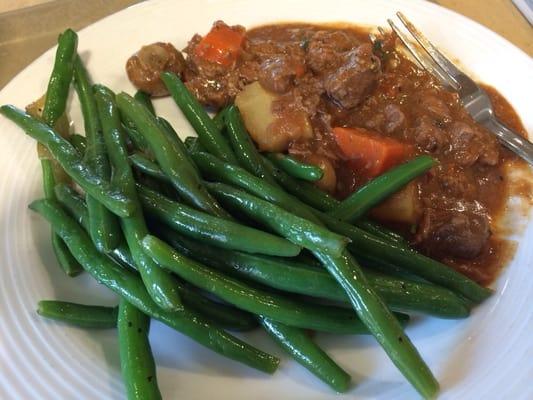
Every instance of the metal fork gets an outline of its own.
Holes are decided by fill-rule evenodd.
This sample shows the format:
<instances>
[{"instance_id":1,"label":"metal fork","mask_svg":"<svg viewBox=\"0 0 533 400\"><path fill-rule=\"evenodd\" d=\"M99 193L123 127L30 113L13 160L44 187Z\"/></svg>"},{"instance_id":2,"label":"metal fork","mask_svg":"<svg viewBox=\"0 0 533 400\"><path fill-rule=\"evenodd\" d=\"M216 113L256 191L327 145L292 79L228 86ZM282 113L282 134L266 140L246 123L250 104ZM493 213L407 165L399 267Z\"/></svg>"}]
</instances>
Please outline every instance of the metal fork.
<instances>
[{"instance_id":1,"label":"metal fork","mask_svg":"<svg viewBox=\"0 0 533 400\"><path fill-rule=\"evenodd\" d=\"M531 164L533 166L533 143L524 138L504 125L495 117L492 104L486 92L442 54L400 11L396 13L399 20L420 46L416 46L411 40L410 36L398 27L391 19L386 20L397 35L415 59L419 62L421 66L436 77L447 87L457 92L465 109L477 123L481 124L496 136L502 144ZM381 27L379 32L383 33Z\"/></svg>"}]
</instances>

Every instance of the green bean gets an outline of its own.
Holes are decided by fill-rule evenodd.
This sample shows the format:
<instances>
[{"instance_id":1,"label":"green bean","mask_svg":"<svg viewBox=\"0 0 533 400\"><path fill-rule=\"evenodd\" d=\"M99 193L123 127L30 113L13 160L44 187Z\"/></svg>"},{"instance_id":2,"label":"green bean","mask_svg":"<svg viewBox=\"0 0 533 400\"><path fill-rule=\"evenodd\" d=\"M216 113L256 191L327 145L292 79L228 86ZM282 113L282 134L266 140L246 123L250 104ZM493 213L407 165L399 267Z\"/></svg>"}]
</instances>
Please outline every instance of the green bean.
<instances>
[{"instance_id":1,"label":"green bean","mask_svg":"<svg viewBox=\"0 0 533 400\"><path fill-rule=\"evenodd\" d=\"M174 186L183 198L185 202L194 207L220 217L228 217L228 214L220 207L203 186L195 168L189 160L187 155L180 152L178 147L174 145L168 138L166 134L154 116L130 96L124 93L120 93L116 98L121 113L132 119L139 131L145 138L148 142L161 168L169 177Z\"/></svg>"},{"instance_id":2,"label":"green bean","mask_svg":"<svg viewBox=\"0 0 533 400\"><path fill-rule=\"evenodd\" d=\"M282 208L237 189L224 184L216 183L208 183L206 187L224 204L234 208L271 229L295 244L311 250L323 251L333 255L338 255L342 253L349 239L332 232L322 226L288 212Z\"/></svg>"},{"instance_id":3,"label":"green bean","mask_svg":"<svg viewBox=\"0 0 533 400\"><path fill-rule=\"evenodd\" d=\"M87 305L61 301L51 300L41 300L38 304L37 313L41 316L85 328L92 328L99 329L112 328L116 327L118 308L101 306Z\"/></svg>"},{"instance_id":4,"label":"green bean","mask_svg":"<svg viewBox=\"0 0 533 400\"><path fill-rule=\"evenodd\" d=\"M161 117L156 117L157 122L163 130L167 137L173 144L179 148L179 153L186 155L187 153L187 149L177 133L169 122L165 119ZM188 162L194 166L189 159Z\"/></svg>"},{"instance_id":5,"label":"green bean","mask_svg":"<svg viewBox=\"0 0 533 400\"><path fill-rule=\"evenodd\" d=\"M349 388L351 378L349 374L345 371L328 356L311 338L307 333L300 329L283 324L260 315L259 320L264 328L277 343L299 363L324 382L338 392L346 392Z\"/></svg>"},{"instance_id":6,"label":"green bean","mask_svg":"<svg viewBox=\"0 0 533 400\"><path fill-rule=\"evenodd\" d=\"M83 157L86 151L87 147L87 142L85 136L83 136L79 134L73 134L69 137L69 141L82 157Z\"/></svg>"},{"instance_id":7,"label":"green bean","mask_svg":"<svg viewBox=\"0 0 533 400\"><path fill-rule=\"evenodd\" d=\"M297 180L293 178L281 169L276 167L269 159L263 156L264 165L269 170L271 174L282 187L288 192L300 199L305 203L319 210L326 211L330 210L338 205L338 200L321 190L311 183Z\"/></svg>"},{"instance_id":8,"label":"green bean","mask_svg":"<svg viewBox=\"0 0 533 400\"><path fill-rule=\"evenodd\" d=\"M316 181L321 179L323 175L323 171L320 167L302 162L287 154L274 153L270 154L267 154L266 157L285 172L292 177L295 178L307 181Z\"/></svg>"},{"instance_id":9,"label":"green bean","mask_svg":"<svg viewBox=\"0 0 533 400\"><path fill-rule=\"evenodd\" d=\"M180 138L178 134L167 120L161 117L157 117L157 121L171 143L172 142L173 146L177 147L177 151L182 154L186 157L188 162L195 170L199 177L199 172L197 166L192 162L188 156L188 149Z\"/></svg>"},{"instance_id":10,"label":"green bean","mask_svg":"<svg viewBox=\"0 0 533 400\"><path fill-rule=\"evenodd\" d=\"M354 192L337 207L328 212L332 217L346 221L351 222L355 221L386 198L399 190L415 178L426 172L436 164L435 160L428 156L423 155L390 170L372 180Z\"/></svg>"},{"instance_id":11,"label":"green bean","mask_svg":"<svg viewBox=\"0 0 533 400\"><path fill-rule=\"evenodd\" d=\"M109 181L111 176L111 170L102 133L102 128L95 101L92 88L88 74L79 56L77 56L74 65L74 80L75 86L81 106L84 122L87 145L86 151L84 155L84 160L88 167L96 174L105 181ZM87 204L89 212L90 234L97 248L104 252L108 252L115 248L119 242L121 236L119 226L115 216L101 203L89 194L86 194Z\"/></svg>"},{"instance_id":12,"label":"green bean","mask_svg":"<svg viewBox=\"0 0 533 400\"><path fill-rule=\"evenodd\" d=\"M233 331L249 331L256 328L258 324L257 320L252 314L229 305L214 301L209 299L187 286L180 283L178 286L185 306L196 312L204 317L209 321L221 328Z\"/></svg>"},{"instance_id":13,"label":"green bean","mask_svg":"<svg viewBox=\"0 0 533 400\"><path fill-rule=\"evenodd\" d=\"M349 299L346 293L330 274L322 268L311 267L304 263L273 257L267 257L220 249L191 240L162 227L158 227L156 231L161 237L181 253L206 265L219 269L225 273L254 281L279 290L337 301L349 304ZM366 269L364 273L369 283L383 299L389 307L397 311L412 311L425 313L444 318L463 318L469 316L469 310L465 302L449 290L430 284L392 277L370 271Z\"/></svg>"},{"instance_id":14,"label":"green bean","mask_svg":"<svg viewBox=\"0 0 533 400\"><path fill-rule=\"evenodd\" d=\"M155 116L155 112L153 104L151 100L151 96L147 93L140 90L138 90L134 95L134 97L138 102L142 104Z\"/></svg>"},{"instance_id":15,"label":"green bean","mask_svg":"<svg viewBox=\"0 0 533 400\"><path fill-rule=\"evenodd\" d=\"M144 314L125 300L121 299L119 305L118 320L117 324L119 341L121 370L126 389L127 396L128 400L141 400L162 399L157 383L156 368L148 337L150 322L149 317Z\"/></svg>"},{"instance_id":16,"label":"green bean","mask_svg":"<svg viewBox=\"0 0 533 400\"><path fill-rule=\"evenodd\" d=\"M288 298L256 288L208 268L174 251L171 247L154 236L148 235L143 240L143 246L146 252L161 265L169 269L187 281L199 287L216 295L225 301L251 313L264 315L287 325L333 333L362 334L367 332L354 313L346 309L297 302Z\"/></svg>"},{"instance_id":17,"label":"green bean","mask_svg":"<svg viewBox=\"0 0 533 400\"><path fill-rule=\"evenodd\" d=\"M95 101L93 94L93 90L88 73L80 57L76 56L73 72L75 86L81 106L85 130L85 137L87 142L88 152L87 158L92 160L89 161L94 164L90 167L97 170L99 174L106 176L109 180L110 170L109 162L107 158L101 132L102 128L98 114Z\"/></svg>"},{"instance_id":18,"label":"green bean","mask_svg":"<svg viewBox=\"0 0 533 400\"><path fill-rule=\"evenodd\" d=\"M353 251L360 254L366 254L396 265L425 279L430 282L443 286L477 303L481 302L491 295L491 290L483 287L460 273L449 267L400 244L389 242L372 235L357 227L322 214L321 218L331 230L350 238L352 242L348 247Z\"/></svg>"},{"instance_id":19,"label":"green bean","mask_svg":"<svg viewBox=\"0 0 533 400\"><path fill-rule=\"evenodd\" d=\"M248 313L230 306L208 299L176 280L176 286L179 291L184 305L194 311L200 314L211 322L224 329L239 331L245 331L253 329L257 326L257 320ZM88 231L88 214L86 206L82 197L76 194L75 190L64 184L56 185L55 191L58 199L73 218ZM129 249L126 244L122 242L117 248L107 255L116 261L135 270L138 270L137 266L133 260Z\"/></svg>"},{"instance_id":20,"label":"green bean","mask_svg":"<svg viewBox=\"0 0 533 400\"><path fill-rule=\"evenodd\" d=\"M174 74L170 72L164 72L159 76L169 91L174 100L194 129L198 135L201 144L211 153L225 161L235 163L236 159L231 149L212 120L200 104L188 90L181 80Z\"/></svg>"},{"instance_id":21,"label":"green bean","mask_svg":"<svg viewBox=\"0 0 533 400\"><path fill-rule=\"evenodd\" d=\"M380 298L370 286L355 259L347 251L340 257L333 257L325 253L315 252L315 256L320 260L330 273L342 287L348 296L354 310L400 371L424 398L434 398L439 389L439 385L431 372L410 340L405 334L400 324Z\"/></svg>"},{"instance_id":22,"label":"green bean","mask_svg":"<svg viewBox=\"0 0 533 400\"><path fill-rule=\"evenodd\" d=\"M197 211L179 203L175 202L156 192L142 185L136 185L141 203L146 211L157 219L187 236L201 240L218 247L238 250L246 252L289 257L297 255L301 248L280 237L230 221L218 218L202 212Z\"/></svg>"},{"instance_id":23,"label":"green bean","mask_svg":"<svg viewBox=\"0 0 533 400\"><path fill-rule=\"evenodd\" d=\"M184 144L187 149L188 153L193 153L198 151L202 152L206 151L204 147L199 143L198 137L194 137L190 136L184 140Z\"/></svg>"},{"instance_id":24,"label":"green bean","mask_svg":"<svg viewBox=\"0 0 533 400\"><path fill-rule=\"evenodd\" d=\"M51 128L42 122L38 121L22 111L11 105L5 105L0 107L0 113L20 126L27 134L45 145L69 176L81 187L88 193L101 202L114 213L120 216L127 216L133 212L135 207L132 201L128 198L118 189L94 174L82 161L80 155L74 147Z\"/></svg>"},{"instance_id":25,"label":"green bean","mask_svg":"<svg viewBox=\"0 0 533 400\"><path fill-rule=\"evenodd\" d=\"M73 218L88 232L89 228L89 217L86 205L83 198L67 185L63 184L58 184L55 188L55 192L57 199L70 215ZM136 267L128 247L123 238L114 250L106 254L124 265Z\"/></svg>"},{"instance_id":26,"label":"green bean","mask_svg":"<svg viewBox=\"0 0 533 400\"><path fill-rule=\"evenodd\" d=\"M136 206L136 211L129 217L121 218L120 223L134 261L138 268L144 283L149 293L157 304L164 309L173 310L183 308L180 299L173 277L157 265L143 253L140 242L148 232L136 190L135 182L128 161L128 156L121 128L119 113L114 100L114 94L107 88L100 85L95 85L95 96L103 127L103 135L114 170L113 182L124 190L128 197L134 201Z\"/></svg>"},{"instance_id":27,"label":"green bean","mask_svg":"<svg viewBox=\"0 0 533 400\"><path fill-rule=\"evenodd\" d=\"M52 236L52 245L53 251L60 266L65 273L70 277L74 277L79 275L84 270L75 259L70 252L67 247L61 239L54 234Z\"/></svg>"},{"instance_id":28,"label":"green bean","mask_svg":"<svg viewBox=\"0 0 533 400\"><path fill-rule=\"evenodd\" d=\"M67 102L69 89L72 78L74 61L77 54L77 50L78 38L76 33L69 28L60 35L58 42L58 46L56 52L53 70L49 81L42 116L45 123L54 128L56 122L65 111Z\"/></svg>"},{"instance_id":29,"label":"green bean","mask_svg":"<svg viewBox=\"0 0 533 400\"><path fill-rule=\"evenodd\" d=\"M170 180L167 175L163 172L157 164L150 160L142 154L138 153L134 153L129 156L130 162L134 168L146 174L147 175L163 181L170 182Z\"/></svg>"},{"instance_id":30,"label":"green bean","mask_svg":"<svg viewBox=\"0 0 533 400\"><path fill-rule=\"evenodd\" d=\"M227 135L239 165L249 172L258 177L262 178L275 185L275 181L263 164L262 158L251 139L245 127L238 109L234 104L227 109L224 119L227 126Z\"/></svg>"},{"instance_id":31,"label":"green bean","mask_svg":"<svg viewBox=\"0 0 533 400\"><path fill-rule=\"evenodd\" d=\"M213 123L218 130L218 131L223 132L226 127L225 116L225 115L227 111L230 106L226 106L218 111L216 115L212 118Z\"/></svg>"},{"instance_id":32,"label":"green bean","mask_svg":"<svg viewBox=\"0 0 533 400\"><path fill-rule=\"evenodd\" d=\"M51 235L51 242L54 253L61 268L68 276L73 277L79 275L83 270L79 264L70 253L70 252L66 246L60 238L52 232ZM46 198L55 199L55 195L54 190L55 182L53 160L47 159L41 159L41 164L43 176L43 187Z\"/></svg>"},{"instance_id":33,"label":"green bean","mask_svg":"<svg viewBox=\"0 0 533 400\"><path fill-rule=\"evenodd\" d=\"M388 276L402 279L406 279L410 281L425 283L429 283L427 281L405 270L398 266L387 261L385 261L377 257L373 256L363 253L355 251L356 250L352 245L349 250L352 255L366 268L371 270L371 271L387 275ZM439 287L441 286L435 285Z\"/></svg>"},{"instance_id":34,"label":"green bean","mask_svg":"<svg viewBox=\"0 0 533 400\"><path fill-rule=\"evenodd\" d=\"M133 123L126 122L126 120L123 115L121 115L123 122L122 126L123 130L127 133L129 139L135 149L145 154L149 159L153 159L154 157L148 144L143 135L140 134L134 126L132 126Z\"/></svg>"},{"instance_id":35,"label":"green bean","mask_svg":"<svg viewBox=\"0 0 533 400\"><path fill-rule=\"evenodd\" d=\"M180 311L167 311L162 309L152 300L138 275L134 272L121 267L105 256L97 251L88 236L80 226L62 210L58 203L52 200L38 200L31 203L30 208L40 214L50 222L54 231L62 237L72 253L88 273L100 283L105 285L147 315L162 322L205 346L222 355L243 363L264 372L273 373L279 364L279 359L261 351L218 328L215 327L197 314L187 309Z\"/></svg>"},{"instance_id":36,"label":"green bean","mask_svg":"<svg viewBox=\"0 0 533 400\"><path fill-rule=\"evenodd\" d=\"M43 184L43 189L45 198L54 199L55 197L54 189L55 185L55 181L53 161L49 159L41 159L41 165Z\"/></svg>"},{"instance_id":37,"label":"green bean","mask_svg":"<svg viewBox=\"0 0 533 400\"><path fill-rule=\"evenodd\" d=\"M44 103L42 114L42 118L50 127L54 127L59 120L61 116L65 114L67 100L73 73L73 64L76 54L78 39L77 34L73 31L68 29L60 35L53 68L49 81ZM82 271L81 267L72 256L60 238L52 234L52 248L61 267L68 276L76 276ZM43 183L46 198L54 198L53 188L55 183L53 160L47 159L41 159L41 163L43 175Z\"/></svg>"},{"instance_id":38,"label":"green bean","mask_svg":"<svg viewBox=\"0 0 533 400\"><path fill-rule=\"evenodd\" d=\"M214 156L204 152L191 153L191 157L198 167L205 178L232 185L243 189L252 194L265 200L279 205L283 203L283 208L301 217L320 224L320 220L315 216L311 208L303 204L280 188L272 185L262 179L235 165L229 163L225 163Z\"/></svg>"},{"instance_id":39,"label":"green bean","mask_svg":"<svg viewBox=\"0 0 533 400\"><path fill-rule=\"evenodd\" d=\"M360 219L355 221L354 225L362 229L371 234L387 241L394 242L405 246L409 246L409 242L405 238L399 234L391 230L384 227L373 221L366 219Z\"/></svg>"}]
</instances>

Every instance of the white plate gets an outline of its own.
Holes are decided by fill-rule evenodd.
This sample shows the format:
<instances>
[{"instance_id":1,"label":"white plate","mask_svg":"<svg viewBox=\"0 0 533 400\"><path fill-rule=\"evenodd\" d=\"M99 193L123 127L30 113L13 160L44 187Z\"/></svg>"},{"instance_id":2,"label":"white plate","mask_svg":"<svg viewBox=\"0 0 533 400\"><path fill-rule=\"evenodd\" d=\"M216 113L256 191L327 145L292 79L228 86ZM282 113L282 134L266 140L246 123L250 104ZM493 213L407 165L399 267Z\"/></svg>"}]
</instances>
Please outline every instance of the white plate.
<instances>
[{"instance_id":1,"label":"white plate","mask_svg":"<svg viewBox=\"0 0 533 400\"><path fill-rule=\"evenodd\" d=\"M7 120L0 118L0 239L0 263L2 270L0 293L0 399L117 399L125 397L120 375L116 333L112 330L91 332L42 320L34 312L38 299L56 299L112 305L117 300L107 289L99 286L85 274L75 279L66 278L58 269L49 244L49 228L42 219L28 211L27 204L41 195L41 178L34 142ZM498 36L470 20L432 4L413 0L377 1L334 0L260 1L230 0L151 1L130 8L105 19L80 32L79 49L95 81L104 83L116 90L134 91L124 72L125 60L142 45L156 41L169 41L181 49L194 32L206 32L214 20L222 19L231 24L239 23L249 27L262 23L281 21L349 21L362 24L381 25L398 10L402 10L433 40L448 53L461 60L476 77L495 86L515 107L529 132L533 132L531 97L533 90L533 62L529 57ZM497 294L474 312L471 318L459 321L422 319L407 331L442 384L442 399L533 399L532 309L533 289L531 270L533 250L525 245L533 239L533 225L528 224L512 263L495 284ZM212 353L155 321L152 326L151 341L158 367L159 384L165 399L204 399L214 396L218 399L410 399L418 396L371 339L320 335L317 339L337 361L353 375L354 387L347 395L338 396L304 369L286 358L278 372L270 377ZM11 103L21 107L40 96L45 90L55 53L54 49L48 51L17 76L0 94L0 104ZM192 131L169 99L156 101L158 112L171 119L181 133L188 134ZM278 350L258 333L248 340L278 355ZM71 115L78 130L82 127L78 104L73 99Z\"/></svg>"}]
</instances>

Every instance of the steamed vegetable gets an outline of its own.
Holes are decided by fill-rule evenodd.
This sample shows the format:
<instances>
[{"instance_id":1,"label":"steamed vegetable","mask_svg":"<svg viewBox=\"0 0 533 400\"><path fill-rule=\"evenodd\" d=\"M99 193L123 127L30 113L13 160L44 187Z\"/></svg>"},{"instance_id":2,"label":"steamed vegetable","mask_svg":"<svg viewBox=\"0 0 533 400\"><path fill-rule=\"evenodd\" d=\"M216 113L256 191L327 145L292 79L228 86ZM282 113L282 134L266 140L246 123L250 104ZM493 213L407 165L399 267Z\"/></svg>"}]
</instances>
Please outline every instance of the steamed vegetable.
<instances>
[{"instance_id":1,"label":"steamed vegetable","mask_svg":"<svg viewBox=\"0 0 533 400\"><path fill-rule=\"evenodd\" d=\"M335 208L328 213L335 218L352 222L363 216L366 212L397 191L418 176L422 174L435 165L435 160L428 156L420 156L408 162L392 169L369 182L350 195ZM416 222L416 211L417 187L412 184L410 190L403 193L403 197L397 197L395 202L388 205L399 209L387 210L392 220L403 222Z\"/></svg>"},{"instance_id":2,"label":"steamed vegetable","mask_svg":"<svg viewBox=\"0 0 533 400\"><path fill-rule=\"evenodd\" d=\"M116 327L117 321L118 307L110 307L80 304L68 302L52 300L41 300L38 304L37 313L41 316L85 328L103 329Z\"/></svg>"},{"instance_id":3,"label":"steamed vegetable","mask_svg":"<svg viewBox=\"0 0 533 400\"><path fill-rule=\"evenodd\" d=\"M238 29L233 29L223 23L217 22L212 28L207 35L205 35L195 48L194 56L203 60L228 67L234 64L240 52L242 44L244 40L244 30Z\"/></svg>"},{"instance_id":4,"label":"steamed vegetable","mask_svg":"<svg viewBox=\"0 0 533 400\"><path fill-rule=\"evenodd\" d=\"M274 113L273 108L274 103L279 97L263 88L258 81L245 86L237 95L235 99L235 105L239 108L245 125L250 135L258 147L260 151L277 152L282 152L286 151L290 142L312 137L312 128L310 124L306 113L302 111L295 111L278 114Z\"/></svg>"},{"instance_id":5,"label":"steamed vegetable","mask_svg":"<svg viewBox=\"0 0 533 400\"><path fill-rule=\"evenodd\" d=\"M78 224L63 211L57 202L52 200L39 200L31 203L30 208L40 214L51 223L53 229L66 243L73 255L89 274L140 310L151 317L159 320L201 344L224 356L243 363L264 372L273 373L278 367L279 359L263 352L214 326L196 313L186 309L181 311L167 311L158 307L148 294L140 278L135 272L121 267L103 254L99 253L82 227Z\"/></svg>"},{"instance_id":6,"label":"steamed vegetable","mask_svg":"<svg viewBox=\"0 0 533 400\"><path fill-rule=\"evenodd\" d=\"M381 136L375 133L362 128L349 128L337 127L332 130L337 143L345 157L349 159L348 165L360 174L368 178L372 178L380 175L392 167L404 161L408 158L412 151L411 147L391 138Z\"/></svg>"}]
</instances>

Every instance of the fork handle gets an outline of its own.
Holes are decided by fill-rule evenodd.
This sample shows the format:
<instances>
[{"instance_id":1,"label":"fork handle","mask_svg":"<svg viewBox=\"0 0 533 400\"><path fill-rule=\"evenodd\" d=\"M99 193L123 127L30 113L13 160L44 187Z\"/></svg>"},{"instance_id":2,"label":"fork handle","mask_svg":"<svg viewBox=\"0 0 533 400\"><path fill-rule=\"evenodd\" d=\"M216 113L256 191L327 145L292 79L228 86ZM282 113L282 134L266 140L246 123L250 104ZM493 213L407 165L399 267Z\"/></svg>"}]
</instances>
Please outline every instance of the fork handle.
<instances>
[{"instance_id":1,"label":"fork handle","mask_svg":"<svg viewBox=\"0 0 533 400\"><path fill-rule=\"evenodd\" d=\"M482 122L485 127L497 136L501 143L526 161L531 165L533 165L533 143L507 127L496 119L497 118L491 117Z\"/></svg>"}]
</instances>

